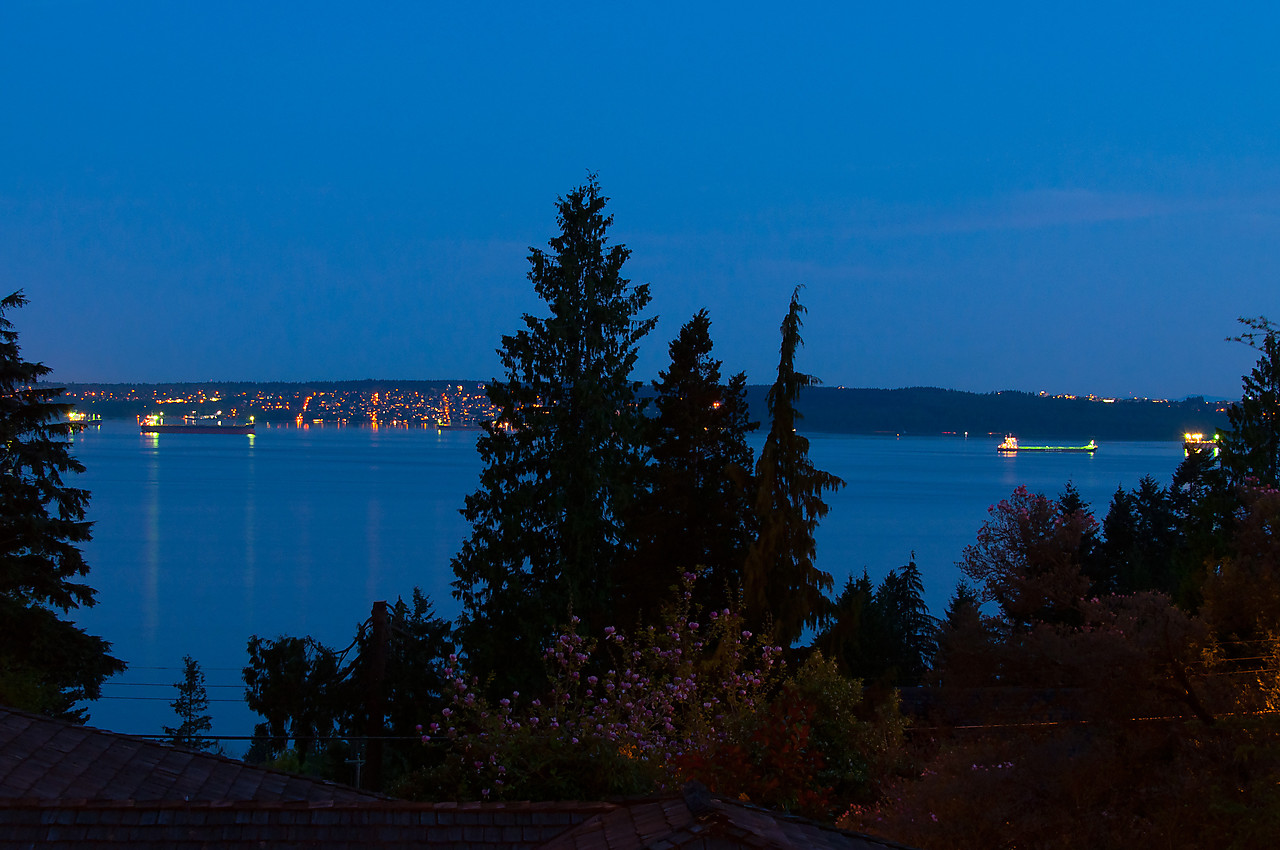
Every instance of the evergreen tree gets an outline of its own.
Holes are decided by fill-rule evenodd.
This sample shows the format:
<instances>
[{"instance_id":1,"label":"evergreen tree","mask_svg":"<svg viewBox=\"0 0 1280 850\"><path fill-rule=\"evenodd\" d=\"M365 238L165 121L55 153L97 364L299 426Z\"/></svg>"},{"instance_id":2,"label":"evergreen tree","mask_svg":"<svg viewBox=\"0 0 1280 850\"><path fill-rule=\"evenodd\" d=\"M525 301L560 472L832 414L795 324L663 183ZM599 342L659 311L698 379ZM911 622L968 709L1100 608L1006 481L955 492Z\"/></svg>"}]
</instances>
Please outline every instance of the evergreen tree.
<instances>
[{"instance_id":1,"label":"evergreen tree","mask_svg":"<svg viewBox=\"0 0 1280 850\"><path fill-rule=\"evenodd\" d=\"M808 457L808 440L798 433L796 403L802 388L820 383L815 377L796 371L794 357L802 342L800 331L805 308L799 303L799 286L793 292L788 312L781 326L782 339L777 379L766 396L771 426L756 467L756 512L760 526L758 538L750 549L744 569L744 593L747 616L758 629L771 622L775 637L785 646L794 643L806 626L817 626L823 619L829 604L824 594L833 587L832 575L816 568L814 530L829 508L822 498L823 491L833 491L845 485L836 475L816 469Z\"/></svg>"},{"instance_id":2,"label":"evergreen tree","mask_svg":"<svg viewBox=\"0 0 1280 850\"><path fill-rule=\"evenodd\" d=\"M531 248L529 279L551 313L545 318L524 315L525 329L504 338L499 352L507 377L488 384L488 399L501 410L499 421L487 423L477 445L484 465L478 490L467 498L463 512L473 530L452 563L454 595L460 600L459 635L473 669L504 676L497 687L526 681L539 670L541 645L573 609L591 631L601 629L611 617L616 571L629 552L621 522L641 473L643 411L637 399L638 385L630 379L639 341L656 321L637 318L650 299L647 285L634 285L620 274L629 250L607 242L612 219L603 212L607 201L594 177L559 201L560 234L549 241L550 252Z\"/></svg>"},{"instance_id":3,"label":"evergreen tree","mask_svg":"<svg viewBox=\"0 0 1280 850\"><path fill-rule=\"evenodd\" d=\"M1248 344L1259 351L1259 358L1251 373L1242 378L1242 400L1227 409L1230 430L1222 432L1220 442L1221 464L1237 485L1252 478L1265 488L1280 488L1280 329L1264 317L1239 319L1251 330L1231 339Z\"/></svg>"},{"instance_id":4,"label":"evergreen tree","mask_svg":"<svg viewBox=\"0 0 1280 850\"><path fill-rule=\"evenodd\" d=\"M619 621L627 625L640 614L656 615L670 588L678 584L683 573L703 569L708 573L697 585L700 605L717 610L728 605L740 586L743 562L753 537L754 517L747 483L754 454L745 439L759 424L750 422L745 401L745 374L739 373L726 385L721 382L720 361L711 358L710 318L704 308L685 324L669 347L672 365L654 381L656 416L649 421L651 462L647 474L647 489L639 496L630 526L638 543L633 565L619 576Z\"/></svg>"},{"instance_id":5,"label":"evergreen tree","mask_svg":"<svg viewBox=\"0 0 1280 850\"><path fill-rule=\"evenodd\" d=\"M1181 535L1172 495L1149 476L1144 476L1133 492L1118 490L1103 523L1105 540L1100 548L1100 560L1104 562L1107 580L1094 588L1095 592L1131 593L1150 590L1160 591L1172 596L1178 591L1181 580L1175 561L1175 554L1180 546Z\"/></svg>"},{"instance_id":6,"label":"evergreen tree","mask_svg":"<svg viewBox=\"0 0 1280 850\"><path fill-rule=\"evenodd\" d=\"M1101 565L1102 555L1102 543L1096 523L1092 523L1083 529L1076 554L1081 573L1089 580L1092 587L1096 576L1104 571ZM1069 522L1073 516L1092 516L1091 507L1083 498L1072 481L1068 481L1057 501L1059 511L1064 522Z\"/></svg>"},{"instance_id":7,"label":"evergreen tree","mask_svg":"<svg viewBox=\"0 0 1280 850\"><path fill-rule=\"evenodd\" d=\"M376 629L361 627L355 642L357 655L347 680L331 691L341 700L338 733L354 741L372 733L389 736L391 740L366 742L362 755L367 760L360 786L381 790L413 768L422 765L431 752L409 737L428 717L445 708L452 691L444 671L454 650L449 622L435 615L432 601L415 586L410 604L399 598L388 609L385 644L381 649L375 645ZM348 782L356 781L343 770L334 776ZM380 719L373 713L381 707Z\"/></svg>"},{"instance_id":8,"label":"evergreen tree","mask_svg":"<svg viewBox=\"0 0 1280 850\"><path fill-rule=\"evenodd\" d=\"M925 602L922 576L915 562L913 554L911 561L897 570L891 570L877 589L874 602L881 628L881 638L884 673L896 686L917 686L931 665L936 649L937 622L931 615Z\"/></svg>"},{"instance_id":9,"label":"evergreen tree","mask_svg":"<svg viewBox=\"0 0 1280 850\"><path fill-rule=\"evenodd\" d=\"M92 525L84 519L89 492L65 484L64 476L83 472L84 468L70 453L69 405L54 402L62 390L36 385L50 371L48 367L21 359L17 332L6 314L27 302L20 290L0 301L0 703L84 722L85 711L73 709L76 702L98 698L103 680L126 669L124 663L109 655L110 644L61 619L57 613L94 605L94 590L80 580L90 571L79 547L90 539Z\"/></svg>"},{"instance_id":10,"label":"evergreen tree","mask_svg":"<svg viewBox=\"0 0 1280 850\"><path fill-rule=\"evenodd\" d=\"M962 579L957 585L950 600L941 625L945 628L953 630L968 628L978 625L981 619L981 599L976 589Z\"/></svg>"},{"instance_id":11,"label":"evergreen tree","mask_svg":"<svg viewBox=\"0 0 1280 850\"><path fill-rule=\"evenodd\" d=\"M399 598L389 611L390 631L384 678L386 716L383 723L389 735L406 735L429 714L445 706L448 678L444 673L448 657L454 650L450 635L451 627L448 621L436 616L432 602L419 588L414 587L410 604ZM358 659L354 672L354 680L362 683L374 649L370 643L370 634L362 629L357 640ZM350 734L360 734L361 730L352 725Z\"/></svg>"},{"instance_id":12,"label":"evergreen tree","mask_svg":"<svg viewBox=\"0 0 1280 850\"><path fill-rule=\"evenodd\" d=\"M834 605L827 626L817 637L815 645L824 655L833 658L851 677L901 686L918 685L930 665L936 650L938 626L923 598L923 580L913 558L908 564L887 574L878 587L874 588L866 570L857 581L850 577Z\"/></svg>"},{"instance_id":13,"label":"evergreen tree","mask_svg":"<svg viewBox=\"0 0 1280 850\"><path fill-rule=\"evenodd\" d=\"M1170 500L1178 528L1178 541L1172 556L1175 574L1180 578L1174 601L1187 610L1194 611L1200 606L1202 588L1207 576L1207 565L1218 565L1229 555L1231 538L1243 508L1240 489L1232 486L1227 473L1212 455L1202 452L1191 452L1176 470L1169 490Z\"/></svg>"},{"instance_id":14,"label":"evergreen tree","mask_svg":"<svg viewBox=\"0 0 1280 850\"><path fill-rule=\"evenodd\" d=\"M1103 541L1095 561L1086 563L1084 570L1094 593L1107 594L1115 593L1127 583L1127 575L1131 573L1128 566L1131 554L1138 546L1137 534L1138 520L1135 515L1132 497L1122 486L1118 486L1102 524Z\"/></svg>"},{"instance_id":15,"label":"evergreen tree","mask_svg":"<svg viewBox=\"0 0 1280 850\"><path fill-rule=\"evenodd\" d=\"M219 749L215 741L204 736L212 729L212 720L209 714L205 677L197 662L189 656L183 656L183 679L174 685L179 695L170 705L180 721L177 727L162 727L173 745L199 751L210 751Z\"/></svg>"},{"instance_id":16,"label":"evergreen tree","mask_svg":"<svg viewBox=\"0 0 1280 850\"><path fill-rule=\"evenodd\" d=\"M936 652L932 663L938 684L963 687L981 683L987 684L984 678L989 667L996 636L981 612L982 599L978 590L962 579L957 585L936 634Z\"/></svg>"},{"instance_id":17,"label":"evergreen tree","mask_svg":"<svg viewBox=\"0 0 1280 850\"><path fill-rule=\"evenodd\" d=\"M825 626L816 639L814 645L825 656L834 660L848 676L864 679L877 679L880 672L876 661L879 650L879 635L882 630L875 598L875 588L866 569L857 580L852 575L847 578L844 587L832 606Z\"/></svg>"}]
</instances>

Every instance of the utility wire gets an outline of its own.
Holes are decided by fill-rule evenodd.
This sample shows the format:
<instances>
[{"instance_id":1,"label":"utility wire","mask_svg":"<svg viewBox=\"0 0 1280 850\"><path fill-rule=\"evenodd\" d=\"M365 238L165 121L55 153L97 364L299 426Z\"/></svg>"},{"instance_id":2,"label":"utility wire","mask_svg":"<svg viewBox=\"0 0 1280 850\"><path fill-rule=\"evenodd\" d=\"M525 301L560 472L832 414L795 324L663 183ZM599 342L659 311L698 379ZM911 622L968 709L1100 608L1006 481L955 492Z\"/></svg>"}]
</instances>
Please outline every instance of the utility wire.
<instances>
[{"instance_id":1,"label":"utility wire","mask_svg":"<svg viewBox=\"0 0 1280 850\"><path fill-rule=\"evenodd\" d=\"M174 702L176 698L155 696L101 696L97 699L106 700L152 701ZM209 703L233 703L244 704L244 700L236 699L212 698L205 701Z\"/></svg>"},{"instance_id":2,"label":"utility wire","mask_svg":"<svg viewBox=\"0 0 1280 850\"><path fill-rule=\"evenodd\" d=\"M139 682L104 682L103 687L114 686L123 687L127 686L134 687L155 687L176 688L180 687L181 683L161 683ZM221 688L225 689L236 688L242 689L246 686L242 684L229 685L231 684L206 684L204 688Z\"/></svg>"}]
</instances>

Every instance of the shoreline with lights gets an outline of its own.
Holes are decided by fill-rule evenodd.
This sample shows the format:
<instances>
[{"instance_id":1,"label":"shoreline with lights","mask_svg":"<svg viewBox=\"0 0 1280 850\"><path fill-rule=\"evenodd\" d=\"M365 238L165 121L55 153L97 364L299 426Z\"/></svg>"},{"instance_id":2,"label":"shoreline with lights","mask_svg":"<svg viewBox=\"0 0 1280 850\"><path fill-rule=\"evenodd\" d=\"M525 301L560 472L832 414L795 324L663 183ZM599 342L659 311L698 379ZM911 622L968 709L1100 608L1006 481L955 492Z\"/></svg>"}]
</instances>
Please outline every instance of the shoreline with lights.
<instances>
[{"instance_id":1,"label":"shoreline with lights","mask_svg":"<svg viewBox=\"0 0 1280 850\"><path fill-rule=\"evenodd\" d=\"M1188 433L1212 434L1227 425L1227 401L1190 397L1184 399L1118 398L1009 391L978 393L927 387L880 389L818 386L806 389L800 404L805 432L889 436L966 435L999 438L1012 433L1037 442L1104 440L1185 441ZM62 399L86 416L130 420L159 413L177 419L218 414L246 421L251 415L261 427L371 427L467 429L498 418L499 410L488 401L485 383L473 381L389 381L369 380L301 383L210 382L171 384L67 384ZM767 386L745 387L752 420L765 420ZM642 387L641 396L653 394Z\"/></svg>"}]
</instances>

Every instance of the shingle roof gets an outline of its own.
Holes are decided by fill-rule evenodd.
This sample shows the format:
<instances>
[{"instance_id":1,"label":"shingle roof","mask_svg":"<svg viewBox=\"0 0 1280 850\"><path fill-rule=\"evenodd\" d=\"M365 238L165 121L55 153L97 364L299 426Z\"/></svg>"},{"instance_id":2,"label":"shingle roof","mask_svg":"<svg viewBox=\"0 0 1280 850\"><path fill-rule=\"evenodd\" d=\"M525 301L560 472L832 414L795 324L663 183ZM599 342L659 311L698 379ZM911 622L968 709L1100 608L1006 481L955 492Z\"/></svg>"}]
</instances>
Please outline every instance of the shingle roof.
<instances>
[{"instance_id":1,"label":"shingle roof","mask_svg":"<svg viewBox=\"0 0 1280 850\"><path fill-rule=\"evenodd\" d=\"M356 804L236 802L218 803L155 802L151 803L0 800L0 847L4 850L59 850L89 846L111 846L185 850L200 848L323 848L327 850L463 850L532 850L597 814L614 809L612 804L542 803L429 804L379 800Z\"/></svg>"},{"instance_id":2,"label":"shingle roof","mask_svg":"<svg viewBox=\"0 0 1280 850\"><path fill-rule=\"evenodd\" d=\"M101 845L184 849L253 847L398 850L411 848L465 850L640 850L644 848L818 848L822 850L890 850L901 845L709 795L694 784L681 795L617 802L409 803L323 781L249 766L227 758L178 749L138 738L70 724L0 707L0 850L44 850Z\"/></svg>"},{"instance_id":3,"label":"shingle roof","mask_svg":"<svg viewBox=\"0 0 1280 850\"><path fill-rule=\"evenodd\" d=\"M387 798L330 782L247 765L233 759L190 751L143 739L76 725L0 706L0 799L156 801L272 801L354 802Z\"/></svg>"},{"instance_id":4,"label":"shingle roof","mask_svg":"<svg viewBox=\"0 0 1280 850\"><path fill-rule=\"evenodd\" d=\"M542 850L620 850L729 847L768 848L775 850L910 850L896 843L733 801L709 796L702 789L702 795L685 795L624 803L581 824L542 845Z\"/></svg>"}]
</instances>

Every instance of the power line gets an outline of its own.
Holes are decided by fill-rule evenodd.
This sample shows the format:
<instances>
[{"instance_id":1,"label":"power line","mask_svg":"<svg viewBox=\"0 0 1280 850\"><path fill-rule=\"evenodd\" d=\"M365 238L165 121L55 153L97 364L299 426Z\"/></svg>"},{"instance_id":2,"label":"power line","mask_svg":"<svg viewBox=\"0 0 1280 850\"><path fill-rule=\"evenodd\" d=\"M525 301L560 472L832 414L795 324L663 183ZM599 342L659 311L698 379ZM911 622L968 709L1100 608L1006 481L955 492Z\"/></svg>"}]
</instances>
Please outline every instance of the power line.
<instances>
[{"instance_id":1,"label":"power line","mask_svg":"<svg viewBox=\"0 0 1280 850\"><path fill-rule=\"evenodd\" d=\"M119 700L142 701L155 701L174 702L176 698L155 696L108 696L104 695L97 698L103 700ZM239 699L215 699L206 699L206 702L213 703L233 703L244 704L244 701Z\"/></svg>"},{"instance_id":2,"label":"power line","mask_svg":"<svg viewBox=\"0 0 1280 850\"><path fill-rule=\"evenodd\" d=\"M184 672L186 668L182 668L167 666L141 666L130 664L127 670L159 670L180 671ZM230 671L239 673L243 671L244 667L206 667L200 666L201 671L215 670L220 671Z\"/></svg>"},{"instance_id":3,"label":"power line","mask_svg":"<svg viewBox=\"0 0 1280 850\"><path fill-rule=\"evenodd\" d=\"M117 687L153 687L176 688L180 687L181 683L161 683L139 682L103 682L104 687L112 686ZM205 684L204 688L241 689L245 688L244 684Z\"/></svg>"}]
</instances>

